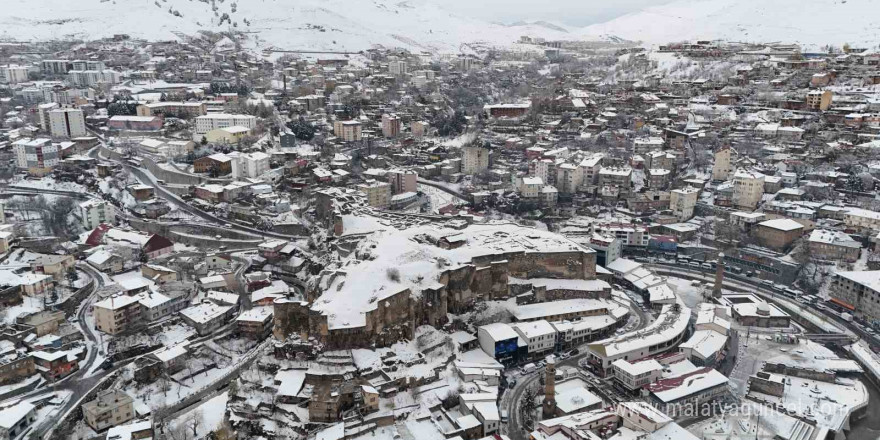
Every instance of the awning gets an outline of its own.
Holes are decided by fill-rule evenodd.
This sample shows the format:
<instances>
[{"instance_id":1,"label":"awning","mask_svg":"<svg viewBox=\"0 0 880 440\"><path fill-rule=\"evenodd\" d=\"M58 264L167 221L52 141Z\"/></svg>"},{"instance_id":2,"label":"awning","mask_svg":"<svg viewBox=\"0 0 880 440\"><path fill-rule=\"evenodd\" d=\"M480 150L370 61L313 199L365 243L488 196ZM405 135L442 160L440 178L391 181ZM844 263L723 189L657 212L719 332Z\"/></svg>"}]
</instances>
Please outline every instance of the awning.
<instances>
[{"instance_id":1,"label":"awning","mask_svg":"<svg viewBox=\"0 0 880 440\"><path fill-rule=\"evenodd\" d=\"M856 308L854 306L844 301L840 300L836 298L831 298L830 301L831 302L852 311Z\"/></svg>"}]
</instances>

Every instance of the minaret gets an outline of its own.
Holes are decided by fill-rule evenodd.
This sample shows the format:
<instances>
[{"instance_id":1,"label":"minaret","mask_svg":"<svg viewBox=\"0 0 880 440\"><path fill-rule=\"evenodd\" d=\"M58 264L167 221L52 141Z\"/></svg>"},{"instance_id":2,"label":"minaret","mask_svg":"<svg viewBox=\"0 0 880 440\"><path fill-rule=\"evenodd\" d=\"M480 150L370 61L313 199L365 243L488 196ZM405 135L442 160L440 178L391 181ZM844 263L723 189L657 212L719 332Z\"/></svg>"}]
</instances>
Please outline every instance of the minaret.
<instances>
[{"instance_id":1,"label":"minaret","mask_svg":"<svg viewBox=\"0 0 880 440\"><path fill-rule=\"evenodd\" d=\"M721 298L723 275L724 277L724 255L722 251L718 256L716 268L715 280L713 290L713 298Z\"/></svg>"},{"instance_id":2,"label":"minaret","mask_svg":"<svg viewBox=\"0 0 880 440\"><path fill-rule=\"evenodd\" d=\"M552 418L556 416L555 387L555 375L556 371L555 360L555 355L550 355L546 357L545 378L545 395L543 403L543 415L544 419Z\"/></svg>"}]
</instances>

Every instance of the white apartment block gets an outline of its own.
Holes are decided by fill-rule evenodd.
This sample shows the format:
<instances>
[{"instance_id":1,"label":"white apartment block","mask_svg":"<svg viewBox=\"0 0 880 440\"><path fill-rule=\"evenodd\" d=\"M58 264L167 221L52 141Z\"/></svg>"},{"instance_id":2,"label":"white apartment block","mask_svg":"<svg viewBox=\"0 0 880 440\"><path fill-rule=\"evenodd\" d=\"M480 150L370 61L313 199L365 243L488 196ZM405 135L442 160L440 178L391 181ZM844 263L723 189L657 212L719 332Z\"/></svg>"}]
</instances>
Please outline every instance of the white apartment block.
<instances>
[{"instance_id":1,"label":"white apartment block","mask_svg":"<svg viewBox=\"0 0 880 440\"><path fill-rule=\"evenodd\" d=\"M103 61L93 60L75 60L71 62L71 70L94 71L98 71L105 70L106 66Z\"/></svg>"},{"instance_id":2,"label":"white apartment block","mask_svg":"<svg viewBox=\"0 0 880 440\"><path fill-rule=\"evenodd\" d=\"M232 159L232 174L233 178L256 178L267 172L270 168L270 156L264 152L244 153L234 152L227 155Z\"/></svg>"},{"instance_id":3,"label":"white apartment block","mask_svg":"<svg viewBox=\"0 0 880 440\"><path fill-rule=\"evenodd\" d=\"M71 85L76 86L93 86L101 84L117 84L121 82L121 74L113 70L72 70L68 72L68 80Z\"/></svg>"},{"instance_id":4,"label":"white apartment block","mask_svg":"<svg viewBox=\"0 0 880 440\"><path fill-rule=\"evenodd\" d=\"M544 183L542 179L538 177L523 177L519 186L520 193L522 198L525 199L536 201L540 194Z\"/></svg>"},{"instance_id":5,"label":"white apartment block","mask_svg":"<svg viewBox=\"0 0 880 440\"><path fill-rule=\"evenodd\" d=\"M681 189L672 190L670 194L670 207L678 220L683 222L692 218L694 214L694 208L696 204L700 190L689 186Z\"/></svg>"},{"instance_id":6,"label":"white apartment block","mask_svg":"<svg viewBox=\"0 0 880 440\"><path fill-rule=\"evenodd\" d=\"M602 168L601 164L604 154L596 154L591 157L584 159L579 165L582 171L582 185L594 185L598 182L599 172Z\"/></svg>"},{"instance_id":7,"label":"white apartment block","mask_svg":"<svg viewBox=\"0 0 880 440\"><path fill-rule=\"evenodd\" d=\"M538 159L532 162L532 174L536 177L540 178L544 183L550 183L551 172L555 169L555 162L549 159Z\"/></svg>"},{"instance_id":8,"label":"white apartment block","mask_svg":"<svg viewBox=\"0 0 880 440\"><path fill-rule=\"evenodd\" d=\"M389 71L392 75L399 76L406 75L408 70L407 62L399 60L393 60L389 62Z\"/></svg>"},{"instance_id":9,"label":"white apartment block","mask_svg":"<svg viewBox=\"0 0 880 440\"><path fill-rule=\"evenodd\" d=\"M114 426L120 425L134 419L135 415L133 401L131 397L124 392L112 388L98 393L95 400L83 404L82 411L87 424L93 429L98 432Z\"/></svg>"},{"instance_id":10,"label":"white apartment block","mask_svg":"<svg viewBox=\"0 0 880 440\"><path fill-rule=\"evenodd\" d=\"M29 68L25 66L10 65L0 67L0 80L5 83L10 84L14 84L28 81L29 80L28 76Z\"/></svg>"},{"instance_id":11,"label":"white apartment block","mask_svg":"<svg viewBox=\"0 0 880 440\"><path fill-rule=\"evenodd\" d=\"M739 208L753 210L758 206L762 198L764 190L764 175L754 171L742 169L738 169L734 175L734 187L733 202Z\"/></svg>"},{"instance_id":12,"label":"white apartment block","mask_svg":"<svg viewBox=\"0 0 880 440\"><path fill-rule=\"evenodd\" d=\"M82 224L85 230L91 230L97 228L100 224L105 223L110 224L115 223L115 208L110 202L94 199L81 203L78 207L78 213Z\"/></svg>"},{"instance_id":13,"label":"white apartment block","mask_svg":"<svg viewBox=\"0 0 880 440\"><path fill-rule=\"evenodd\" d=\"M547 320L539 320L528 322L522 322L510 325L514 330L528 345L528 350L529 356L535 356L554 350L556 339L556 330Z\"/></svg>"},{"instance_id":14,"label":"white apartment block","mask_svg":"<svg viewBox=\"0 0 880 440\"><path fill-rule=\"evenodd\" d=\"M49 126L50 132L53 137L60 137L69 138L87 136L84 114L81 109L67 108L62 109L53 109L48 112L49 120Z\"/></svg>"},{"instance_id":15,"label":"white apartment block","mask_svg":"<svg viewBox=\"0 0 880 440\"><path fill-rule=\"evenodd\" d=\"M240 126L252 130L256 127L256 116L237 114L218 113L195 117L195 122L194 139L199 140L210 131L217 129L235 126Z\"/></svg>"},{"instance_id":16,"label":"white apartment block","mask_svg":"<svg viewBox=\"0 0 880 440\"><path fill-rule=\"evenodd\" d=\"M50 131L50 119L49 112L59 108L58 104L54 102L49 102L51 103L40 104L37 108L40 126L42 130L47 132Z\"/></svg>"},{"instance_id":17,"label":"white apartment block","mask_svg":"<svg viewBox=\"0 0 880 440\"><path fill-rule=\"evenodd\" d=\"M489 150L485 148L477 146L469 146L462 149L462 173L468 175L474 175L489 168Z\"/></svg>"},{"instance_id":18,"label":"white apartment block","mask_svg":"<svg viewBox=\"0 0 880 440\"><path fill-rule=\"evenodd\" d=\"M368 181L369 182L357 186L357 188L365 194L367 198L368 205L380 209L386 209L389 207L391 198L391 186L388 182Z\"/></svg>"},{"instance_id":19,"label":"white apartment block","mask_svg":"<svg viewBox=\"0 0 880 440\"><path fill-rule=\"evenodd\" d=\"M580 186L583 180L583 169L572 164L565 163L557 167L556 187L561 194L574 194Z\"/></svg>"}]
</instances>

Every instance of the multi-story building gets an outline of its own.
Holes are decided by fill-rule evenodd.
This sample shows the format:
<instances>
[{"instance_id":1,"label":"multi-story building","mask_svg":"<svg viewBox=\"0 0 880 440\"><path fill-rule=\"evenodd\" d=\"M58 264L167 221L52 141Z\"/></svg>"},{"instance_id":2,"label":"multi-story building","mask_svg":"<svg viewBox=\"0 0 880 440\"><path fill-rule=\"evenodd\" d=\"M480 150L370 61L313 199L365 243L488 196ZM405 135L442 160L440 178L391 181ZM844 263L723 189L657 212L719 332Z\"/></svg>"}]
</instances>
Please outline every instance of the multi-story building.
<instances>
[{"instance_id":1,"label":"multi-story building","mask_svg":"<svg viewBox=\"0 0 880 440\"><path fill-rule=\"evenodd\" d=\"M575 193L582 183L583 179L583 168L567 163L557 166L556 187L560 194L571 194Z\"/></svg>"},{"instance_id":2,"label":"multi-story building","mask_svg":"<svg viewBox=\"0 0 880 440\"><path fill-rule=\"evenodd\" d=\"M734 173L734 181L733 202L736 207L743 209L754 210L758 205L762 199L764 186L764 175L755 171L748 170L740 168Z\"/></svg>"},{"instance_id":3,"label":"multi-story building","mask_svg":"<svg viewBox=\"0 0 880 440\"><path fill-rule=\"evenodd\" d=\"M71 85L76 86L94 86L102 84L118 84L121 80L121 74L113 70L74 70L76 69L68 71L68 80Z\"/></svg>"},{"instance_id":4,"label":"multi-story building","mask_svg":"<svg viewBox=\"0 0 880 440\"><path fill-rule=\"evenodd\" d=\"M462 173L468 175L477 174L489 168L489 160L490 150L481 146L467 146L462 148Z\"/></svg>"},{"instance_id":5,"label":"multi-story building","mask_svg":"<svg viewBox=\"0 0 880 440\"><path fill-rule=\"evenodd\" d=\"M542 179L538 177L525 177L521 179L519 187L521 197L526 201L530 201L534 203L539 203L539 197L544 186L544 183Z\"/></svg>"},{"instance_id":6,"label":"multi-story building","mask_svg":"<svg viewBox=\"0 0 880 440\"><path fill-rule=\"evenodd\" d=\"M71 69L71 64L69 60L41 60L41 69L42 73L49 75L60 75L65 74Z\"/></svg>"},{"instance_id":7,"label":"multi-story building","mask_svg":"<svg viewBox=\"0 0 880 440\"><path fill-rule=\"evenodd\" d=\"M547 320L538 320L529 322L521 322L510 325L513 329L522 339L528 346L527 352L529 358L535 358L543 356L554 350L556 341L556 330Z\"/></svg>"},{"instance_id":8,"label":"multi-story building","mask_svg":"<svg viewBox=\"0 0 880 440\"><path fill-rule=\"evenodd\" d=\"M680 376L662 379L648 386L651 404L671 417L675 417L685 414L701 414L699 407L728 392L727 386L728 378L716 370L709 368L703 368Z\"/></svg>"},{"instance_id":9,"label":"multi-story building","mask_svg":"<svg viewBox=\"0 0 880 440\"><path fill-rule=\"evenodd\" d=\"M632 169L628 167L602 167L599 172L598 183L599 186L611 186L618 187L621 193L626 193L630 191L632 185L631 181L632 173Z\"/></svg>"},{"instance_id":10,"label":"multi-story building","mask_svg":"<svg viewBox=\"0 0 880 440\"><path fill-rule=\"evenodd\" d=\"M26 170L31 174L36 175L43 175L51 171L61 161L59 147L51 143L50 139L37 138L39 139L25 139L17 141L13 144L18 168Z\"/></svg>"},{"instance_id":11,"label":"multi-story building","mask_svg":"<svg viewBox=\"0 0 880 440\"><path fill-rule=\"evenodd\" d=\"M233 178L239 179L242 178L256 178L267 172L270 168L270 156L263 152L259 152L247 153L233 152L225 156L231 158L231 170Z\"/></svg>"},{"instance_id":12,"label":"multi-story building","mask_svg":"<svg viewBox=\"0 0 880 440\"><path fill-rule=\"evenodd\" d=\"M599 171L602 169L601 164L604 154L599 153L585 159L578 165L582 170L582 185L594 185L598 183L599 175Z\"/></svg>"},{"instance_id":13,"label":"multi-story building","mask_svg":"<svg viewBox=\"0 0 880 440\"><path fill-rule=\"evenodd\" d=\"M37 107L37 111L40 125L40 128L44 131L48 132L50 129L50 117L49 112L59 108L59 104L55 102L48 102L50 103L41 104Z\"/></svg>"},{"instance_id":14,"label":"multi-story building","mask_svg":"<svg viewBox=\"0 0 880 440\"><path fill-rule=\"evenodd\" d=\"M812 110L817 110L824 111L829 109L832 103L833 93L828 90L814 90L807 93L806 100L808 108Z\"/></svg>"},{"instance_id":15,"label":"multi-story building","mask_svg":"<svg viewBox=\"0 0 880 440\"><path fill-rule=\"evenodd\" d=\"M387 138L391 138L399 136L401 132L401 120L396 114L392 114L384 113L381 118L382 126L382 130L383 136Z\"/></svg>"},{"instance_id":16,"label":"multi-story building","mask_svg":"<svg viewBox=\"0 0 880 440\"><path fill-rule=\"evenodd\" d=\"M843 219L847 230L851 230L860 233L874 234L880 231L880 212L873 211L860 208L849 208L848 206L843 214Z\"/></svg>"},{"instance_id":17,"label":"multi-story building","mask_svg":"<svg viewBox=\"0 0 880 440\"><path fill-rule=\"evenodd\" d=\"M271 307L255 307L240 314L236 319L236 326L239 334L252 339L263 339L271 333L273 321L273 311Z\"/></svg>"},{"instance_id":18,"label":"multi-story building","mask_svg":"<svg viewBox=\"0 0 880 440\"><path fill-rule=\"evenodd\" d=\"M228 322L235 310L233 306L224 306L208 302L204 302L184 309L179 312L183 320L189 325L194 328L199 335L207 335Z\"/></svg>"},{"instance_id":19,"label":"multi-story building","mask_svg":"<svg viewBox=\"0 0 880 440\"><path fill-rule=\"evenodd\" d=\"M643 247L647 247L650 237L647 228L643 226L621 223L602 223L594 225L594 231L601 234L611 234L621 241L623 246Z\"/></svg>"},{"instance_id":20,"label":"multi-story building","mask_svg":"<svg viewBox=\"0 0 880 440\"><path fill-rule=\"evenodd\" d=\"M808 239L808 244L811 257L826 260L840 260L850 262L854 262L859 259L861 252L862 244L855 240L849 235L841 231L821 229L815 229L811 233Z\"/></svg>"},{"instance_id":21,"label":"multi-story building","mask_svg":"<svg viewBox=\"0 0 880 440\"><path fill-rule=\"evenodd\" d=\"M193 139L198 141L209 132L216 129L238 126L253 130L256 126L256 116L237 114L215 113L196 117L195 120L195 126Z\"/></svg>"},{"instance_id":22,"label":"multi-story building","mask_svg":"<svg viewBox=\"0 0 880 440\"><path fill-rule=\"evenodd\" d=\"M540 178L545 183L549 185L553 185L557 174L556 171L556 165L554 161L549 159L537 159L530 162L529 166L530 168L530 175Z\"/></svg>"},{"instance_id":23,"label":"multi-story building","mask_svg":"<svg viewBox=\"0 0 880 440\"><path fill-rule=\"evenodd\" d=\"M402 60L393 60L389 62L389 72L393 75L398 76L407 75L408 67L406 62Z\"/></svg>"},{"instance_id":24,"label":"multi-story building","mask_svg":"<svg viewBox=\"0 0 880 440\"><path fill-rule=\"evenodd\" d=\"M683 222L688 220L694 216L694 210L700 191L701 190L689 186L685 188L672 190L670 193L670 208L678 220Z\"/></svg>"},{"instance_id":25,"label":"multi-story building","mask_svg":"<svg viewBox=\"0 0 880 440\"><path fill-rule=\"evenodd\" d=\"M508 324L504 323L493 323L479 327L477 335L479 344L482 350L491 357L502 363L507 363L515 359L518 349L519 334Z\"/></svg>"},{"instance_id":26,"label":"multi-story building","mask_svg":"<svg viewBox=\"0 0 880 440\"><path fill-rule=\"evenodd\" d=\"M388 182L368 181L366 183L358 185L357 188L365 194L367 199L368 205L380 209L386 209L389 207L391 198L391 186Z\"/></svg>"},{"instance_id":27,"label":"multi-story building","mask_svg":"<svg viewBox=\"0 0 880 440\"><path fill-rule=\"evenodd\" d=\"M362 124L358 121L351 120L349 121L334 121L334 134L340 138L347 142L362 141Z\"/></svg>"},{"instance_id":28,"label":"multi-story building","mask_svg":"<svg viewBox=\"0 0 880 440\"><path fill-rule=\"evenodd\" d=\"M86 136L87 134L85 123L84 113L81 109L69 108L60 108L48 111L50 132L53 137L60 137L69 138Z\"/></svg>"},{"instance_id":29,"label":"multi-story building","mask_svg":"<svg viewBox=\"0 0 880 440\"><path fill-rule=\"evenodd\" d=\"M647 186L654 189L663 188L668 184L670 180L671 174L670 170L661 168L650 168L645 171L646 181Z\"/></svg>"},{"instance_id":30,"label":"multi-story building","mask_svg":"<svg viewBox=\"0 0 880 440\"><path fill-rule=\"evenodd\" d=\"M71 63L71 70L85 70L83 71L92 70L105 70L106 66L104 62L99 60L83 60L73 60Z\"/></svg>"},{"instance_id":31,"label":"multi-story building","mask_svg":"<svg viewBox=\"0 0 880 440\"><path fill-rule=\"evenodd\" d=\"M417 181L418 175L416 172L409 170L389 170L386 175L391 186L391 190L392 194L398 194L417 191Z\"/></svg>"},{"instance_id":32,"label":"multi-story building","mask_svg":"<svg viewBox=\"0 0 880 440\"><path fill-rule=\"evenodd\" d=\"M411 132L412 137L416 139L420 139L424 137L427 133L430 126L429 122L421 121L413 121L410 126Z\"/></svg>"},{"instance_id":33,"label":"multi-story building","mask_svg":"<svg viewBox=\"0 0 880 440\"><path fill-rule=\"evenodd\" d=\"M190 118L207 115L207 105L203 102L157 102L140 105L136 108L137 116L153 116L161 114L167 116L182 118Z\"/></svg>"},{"instance_id":34,"label":"multi-story building","mask_svg":"<svg viewBox=\"0 0 880 440\"><path fill-rule=\"evenodd\" d=\"M0 78L4 83L11 84L26 82L29 80L28 75L29 70L27 66L10 65L5 66L0 66Z\"/></svg>"},{"instance_id":35,"label":"multi-story building","mask_svg":"<svg viewBox=\"0 0 880 440\"><path fill-rule=\"evenodd\" d=\"M755 236L763 246L779 251L784 250L796 240L802 236L804 229L803 225L794 220L786 218L779 218L758 223L753 230Z\"/></svg>"},{"instance_id":36,"label":"multi-story building","mask_svg":"<svg viewBox=\"0 0 880 440\"><path fill-rule=\"evenodd\" d=\"M95 327L101 331L110 334L118 334L138 327L143 324L141 317L141 308L138 302L138 297L125 295L115 295L98 302L93 305L93 311L95 319Z\"/></svg>"},{"instance_id":37,"label":"multi-story building","mask_svg":"<svg viewBox=\"0 0 880 440\"><path fill-rule=\"evenodd\" d=\"M97 393L97 398L82 405L82 410L86 423L94 430L99 432L114 426L120 425L134 419L135 415L133 399L123 391L111 388Z\"/></svg>"},{"instance_id":38,"label":"multi-story building","mask_svg":"<svg viewBox=\"0 0 880 440\"><path fill-rule=\"evenodd\" d=\"M880 271L862 271L836 272L833 277L829 294L833 303L850 313L875 325L880 322Z\"/></svg>"},{"instance_id":39,"label":"multi-story building","mask_svg":"<svg viewBox=\"0 0 880 440\"><path fill-rule=\"evenodd\" d=\"M102 223L111 224L115 223L115 209L113 205L106 201L95 199L91 199L78 205L78 213L84 229L89 230L96 228Z\"/></svg>"},{"instance_id":40,"label":"multi-story building","mask_svg":"<svg viewBox=\"0 0 880 440\"><path fill-rule=\"evenodd\" d=\"M714 153L714 161L712 173L712 179L716 181L725 181L729 179L732 170L731 166L731 162L733 150L729 147L723 147Z\"/></svg>"},{"instance_id":41,"label":"multi-story building","mask_svg":"<svg viewBox=\"0 0 880 440\"><path fill-rule=\"evenodd\" d=\"M631 392L635 392L659 379L662 375L664 367L658 361L651 359L636 362L632 363L624 359L618 359L611 364L614 379Z\"/></svg>"}]
</instances>

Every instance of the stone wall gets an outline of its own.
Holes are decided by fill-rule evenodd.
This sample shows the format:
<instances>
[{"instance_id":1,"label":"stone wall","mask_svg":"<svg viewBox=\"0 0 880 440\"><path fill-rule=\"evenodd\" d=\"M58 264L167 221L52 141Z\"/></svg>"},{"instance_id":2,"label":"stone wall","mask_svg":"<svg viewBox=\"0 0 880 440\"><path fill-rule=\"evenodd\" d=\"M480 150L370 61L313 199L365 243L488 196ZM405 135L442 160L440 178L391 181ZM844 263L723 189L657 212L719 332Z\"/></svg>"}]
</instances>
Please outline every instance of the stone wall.
<instances>
[{"instance_id":1,"label":"stone wall","mask_svg":"<svg viewBox=\"0 0 880 440\"><path fill-rule=\"evenodd\" d=\"M199 185L208 181L206 177L170 170L160 167L150 158L143 158L140 165L147 170L158 179L170 184L187 185Z\"/></svg>"},{"instance_id":2,"label":"stone wall","mask_svg":"<svg viewBox=\"0 0 880 440\"><path fill-rule=\"evenodd\" d=\"M770 373L785 375L818 381L832 383L836 382L836 373L833 371L824 371L802 368L774 363L768 363L763 366L763 371Z\"/></svg>"}]
</instances>

